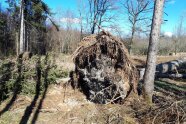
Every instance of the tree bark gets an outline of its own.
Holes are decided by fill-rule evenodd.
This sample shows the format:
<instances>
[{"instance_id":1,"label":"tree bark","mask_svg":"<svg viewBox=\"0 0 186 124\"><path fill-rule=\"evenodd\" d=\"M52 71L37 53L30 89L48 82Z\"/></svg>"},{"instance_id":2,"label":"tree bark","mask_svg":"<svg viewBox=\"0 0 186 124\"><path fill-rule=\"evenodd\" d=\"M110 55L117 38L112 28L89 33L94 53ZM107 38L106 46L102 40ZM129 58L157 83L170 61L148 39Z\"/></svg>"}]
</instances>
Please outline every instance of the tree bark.
<instances>
[{"instance_id":1,"label":"tree bark","mask_svg":"<svg viewBox=\"0 0 186 124\"><path fill-rule=\"evenodd\" d=\"M20 14L21 20L20 33L20 43L19 46L20 44L19 50L19 54L23 53L24 51L24 13L23 0L21 2L21 7Z\"/></svg>"},{"instance_id":2,"label":"tree bark","mask_svg":"<svg viewBox=\"0 0 186 124\"><path fill-rule=\"evenodd\" d=\"M156 66L156 58L158 49L158 45L160 32L161 27L162 17L163 10L164 0L155 0L154 8L153 17L152 23L150 36L149 43L147 59L147 63L144 78L144 83L143 90L144 88L143 94L146 101L150 106L152 103L152 98L154 87L154 82Z\"/></svg>"},{"instance_id":3,"label":"tree bark","mask_svg":"<svg viewBox=\"0 0 186 124\"><path fill-rule=\"evenodd\" d=\"M132 32L129 46L129 54L133 53L132 52L132 48L133 42L135 31L135 22L132 27Z\"/></svg>"},{"instance_id":4,"label":"tree bark","mask_svg":"<svg viewBox=\"0 0 186 124\"><path fill-rule=\"evenodd\" d=\"M19 34L20 33L16 32L16 54L18 57L19 53Z\"/></svg>"},{"instance_id":5,"label":"tree bark","mask_svg":"<svg viewBox=\"0 0 186 124\"><path fill-rule=\"evenodd\" d=\"M95 32L96 20L95 18L93 24L91 31L91 34L94 34Z\"/></svg>"}]
</instances>

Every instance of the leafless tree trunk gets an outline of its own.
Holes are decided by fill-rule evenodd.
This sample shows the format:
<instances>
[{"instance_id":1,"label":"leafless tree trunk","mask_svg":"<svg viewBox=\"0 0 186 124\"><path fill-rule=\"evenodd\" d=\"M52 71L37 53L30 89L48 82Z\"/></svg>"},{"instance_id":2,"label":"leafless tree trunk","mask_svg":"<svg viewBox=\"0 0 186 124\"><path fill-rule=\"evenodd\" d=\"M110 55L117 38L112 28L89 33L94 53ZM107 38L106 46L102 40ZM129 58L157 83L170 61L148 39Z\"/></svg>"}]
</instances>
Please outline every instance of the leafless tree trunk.
<instances>
[{"instance_id":1,"label":"leafless tree trunk","mask_svg":"<svg viewBox=\"0 0 186 124\"><path fill-rule=\"evenodd\" d=\"M82 17L82 13L80 11L80 42L83 38L83 26Z\"/></svg>"},{"instance_id":2,"label":"leafless tree trunk","mask_svg":"<svg viewBox=\"0 0 186 124\"><path fill-rule=\"evenodd\" d=\"M29 29L28 24L25 23L25 36L24 34L25 38L25 51L27 51L28 53L29 49Z\"/></svg>"},{"instance_id":3,"label":"leafless tree trunk","mask_svg":"<svg viewBox=\"0 0 186 124\"><path fill-rule=\"evenodd\" d=\"M179 20L178 22L179 22L177 26L175 28L175 36L172 37L172 38L174 42L174 51L175 55L176 55L178 51L179 43L184 34L183 35L184 29L183 25L184 21L184 16L182 15Z\"/></svg>"},{"instance_id":4,"label":"leafless tree trunk","mask_svg":"<svg viewBox=\"0 0 186 124\"><path fill-rule=\"evenodd\" d=\"M132 30L131 37L129 45L129 51L128 49L130 55L132 52L132 47L134 38L135 30L135 24L136 26L135 22L132 26Z\"/></svg>"},{"instance_id":5,"label":"leafless tree trunk","mask_svg":"<svg viewBox=\"0 0 186 124\"><path fill-rule=\"evenodd\" d=\"M90 0L89 4L90 2L90 8L93 8L93 14L91 9L90 11L92 13L90 14L94 16L93 17L92 24L93 22L91 29L91 34L94 34L97 21L98 16L97 18L98 14L98 0L94 0L92 4L92 0ZM93 3L93 7L92 5Z\"/></svg>"},{"instance_id":6,"label":"leafless tree trunk","mask_svg":"<svg viewBox=\"0 0 186 124\"><path fill-rule=\"evenodd\" d=\"M24 51L24 41L25 43L24 38L24 7L23 0L21 2L21 7L20 14L21 20L20 33L20 41L19 45L20 45L19 49L19 53L23 53Z\"/></svg>"},{"instance_id":7,"label":"leafless tree trunk","mask_svg":"<svg viewBox=\"0 0 186 124\"><path fill-rule=\"evenodd\" d=\"M16 54L18 57L19 53L19 35L17 31L16 33Z\"/></svg>"},{"instance_id":8,"label":"leafless tree trunk","mask_svg":"<svg viewBox=\"0 0 186 124\"><path fill-rule=\"evenodd\" d=\"M164 2L164 0L155 0L153 16L152 24L151 29L149 43L147 59L147 63L144 78L144 97L146 101L148 104L152 104L152 98L154 87L154 82L156 66L156 57L158 49L158 45L160 33L161 25L162 21L162 17Z\"/></svg>"},{"instance_id":9,"label":"leafless tree trunk","mask_svg":"<svg viewBox=\"0 0 186 124\"><path fill-rule=\"evenodd\" d=\"M82 40L83 36L83 13L85 10L85 6L83 2L83 0L78 0L79 5L78 3L78 8L80 23L79 21L80 27L80 42Z\"/></svg>"}]
</instances>

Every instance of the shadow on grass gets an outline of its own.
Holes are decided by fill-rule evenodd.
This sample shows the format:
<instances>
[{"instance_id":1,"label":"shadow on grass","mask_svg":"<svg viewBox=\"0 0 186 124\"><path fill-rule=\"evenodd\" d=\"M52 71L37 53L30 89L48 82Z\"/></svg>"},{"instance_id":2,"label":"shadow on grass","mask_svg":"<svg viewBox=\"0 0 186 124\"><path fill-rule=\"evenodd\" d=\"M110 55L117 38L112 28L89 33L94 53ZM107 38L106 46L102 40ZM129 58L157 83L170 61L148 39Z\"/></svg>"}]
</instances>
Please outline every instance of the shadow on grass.
<instances>
[{"instance_id":1,"label":"shadow on grass","mask_svg":"<svg viewBox=\"0 0 186 124\"><path fill-rule=\"evenodd\" d=\"M43 102L46 96L46 95L48 88L48 72L50 68L49 64L48 63L48 54L45 59L45 65L47 66L44 72L44 89L45 87L43 94L42 93L42 98L40 99L39 104L33 116L33 118L31 124L35 124L38 118L40 110L42 107Z\"/></svg>"},{"instance_id":2,"label":"shadow on grass","mask_svg":"<svg viewBox=\"0 0 186 124\"><path fill-rule=\"evenodd\" d=\"M36 95L34 97L33 101L31 103L26 109L23 116L22 117L21 122L20 120L20 124L24 124L28 123L28 121L33 111L34 107L36 107L36 110L33 116L33 118L31 122L32 124L36 123L37 119L39 115L40 110L42 107L43 102L46 96L46 95L48 88L48 72L50 68L50 64L48 62L48 55L46 55L45 59L45 63L44 63L46 67L44 70L43 74L44 76L44 91L40 100L38 106L36 106L38 100L41 92L40 86L41 88L41 62L39 57L39 59L36 66L36 72L37 72L36 74L37 78L36 91Z\"/></svg>"},{"instance_id":3,"label":"shadow on grass","mask_svg":"<svg viewBox=\"0 0 186 124\"><path fill-rule=\"evenodd\" d=\"M23 115L21 120L20 123L21 124L26 124L27 123L32 112L36 104L39 97L40 92L41 80L41 65L40 56L36 65L36 75L37 79L36 84L36 90L35 88L36 95L35 95L33 100L29 106L27 106L26 111L25 109L24 115Z\"/></svg>"},{"instance_id":4,"label":"shadow on grass","mask_svg":"<svg viewBox=\"0 0 186 124\"><path fill-rule=\"evenodd\" d=\"M18 72L18 76L14 84L14 89L15 87L13 94L13 95L11 99L8 104L4 107L6 108L3 108L0 112L0 116L10 109L11 107L14 103L17 98L18 94L21 92L22 86L21 88L22 74L22 56L21 54L18 58L18 66L17 64Z\"/></svg>"},{"instance_id":5,"label":"shadow on grass","mask_svg":"<svg viewBox=\"0 0 186 124\"><path fill-rule=\"evenodd\" d=\"M165 81L158 80L156 81L155 82L155 89L157 90L161 88L165 90L164 91L167 93L170 92L174 94L179 97L186 97L186 87L175 85L177 84L173 84Z\"/></svg>"}]
</instances>

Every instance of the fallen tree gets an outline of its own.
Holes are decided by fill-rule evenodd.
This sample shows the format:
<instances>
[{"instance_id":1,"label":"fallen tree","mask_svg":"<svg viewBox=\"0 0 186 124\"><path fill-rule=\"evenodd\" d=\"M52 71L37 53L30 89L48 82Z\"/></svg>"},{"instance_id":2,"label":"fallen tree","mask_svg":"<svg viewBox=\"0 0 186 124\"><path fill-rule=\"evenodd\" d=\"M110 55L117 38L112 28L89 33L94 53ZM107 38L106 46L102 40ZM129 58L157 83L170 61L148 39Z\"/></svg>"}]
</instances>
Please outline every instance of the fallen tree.
<instances>
[{"instance_id":1,"label":"fallen tree","mask_svg":"<svg viewBox=\"0 0 186 124\"><path fill-rule=\"evenodd\" d=\"M186 70L186 58L182 58L182 59L170 61L165 63L161 63L157 65L156 66L156 78L186 78L186 74L182 74L183 69ZM140 76L140 80L144 79L143 78L144 72L145 72L145 68L140 68L139 70Z\"/></svg>"},{"instance_id":2,"label":"fallen tree","mask_svg":"<svg viewBox=\"0 0 186 124\"><path fill-rule=\"evenodd\" d=\"M158 64L156 67L156 73L159 74L164 74L173 72L177 71L182 68L185 68L186 70L186 58L182 58L182 59L170 61L165 63Z\"/></svg>"},{"instance_id":3,"label":"fallen tree","mask_svg":"<svg viewBox=\"0 0 186 124\"><path fill-rule=\"evenodd\" d=\"M133 88L135 92L137 91L138 77L138 72L136 68L129 57L128 52L123 43L118 39L114 37L107 32L103 31L96 35L92 35L83 39L80 44L79 48L74 52L75 71L71 74L72 86L75 88L79 88L87 97L91 101L98 103L104 103L102 104L113 102L118 102L126 98Z\"/></svg>"}]
</instances>

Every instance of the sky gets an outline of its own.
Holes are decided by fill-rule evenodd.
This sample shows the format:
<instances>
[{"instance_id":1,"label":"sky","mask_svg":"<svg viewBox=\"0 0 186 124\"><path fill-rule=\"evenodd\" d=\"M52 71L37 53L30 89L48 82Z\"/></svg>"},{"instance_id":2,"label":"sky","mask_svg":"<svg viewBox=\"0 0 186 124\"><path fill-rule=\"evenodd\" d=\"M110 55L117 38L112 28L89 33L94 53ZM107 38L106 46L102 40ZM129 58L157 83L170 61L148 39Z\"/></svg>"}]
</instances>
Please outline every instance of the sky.
<instances>
[{"instance_id":1,"label":"sky","mask_svg":"<svg viewBox=\"0 0 186 124\"><path fill-rule=\"evenodd\" d=\"M179 20L181 16L181 15L185 15L184 22L184 26L186 26L186 0L171 0L170 2L166 3L164 10L164 12L168 14L168 17L165 13L164 15L164 19L169 20L164 24L162 26L162 30L165 32L174 32L174 30L177 23L178 25Z\"/></svg>"},{"instance_id":2,"label":"sky","mask_svg":"<svg viewBox=\"0 0 186 124\"><path fill-rule=\"evenodd\" d=\"M174 31L176 24L178 24L179 20L181 15L185 14L185 19L183 20L186 20L186 0L168 0L170 1L165 4L164 12L167 14L164 14L164 19L169 21L163 24L161 28L162 32L164 32L169 35L171 35ZM59 11L65 12L66 10L70 10L74 12L75 14L75 16L73 17L75 21L74 23L78 22L76 15L78 15L78 0L43 0L51 9L53 13L60 13ZM125 26L127 22L127 17L122 16L117 19L120 21L118 21L122 29L128 32L128 30L126 26ZM62 14L56 14L56 18L58 18L61 20L61 24L62 23L66 21L69 21L64 16L63 18L64 13ZM2 6L6 6L5 3L2 2ZM186 21L184 21L184 24L186 28ZM126 18L122 20L121 18ZM0 0L0 1L4 1L5 0ZM73 21L73 19L69 20L72 21ZM124 20L126 21L123 21Z\"/></svg>"},{"instance_id":3,"label":"sky","mask_svg":"<svg viewBox=\"0 0 186 124\"><path fill-rule=\"evenodd\" d=\"M181 15L185 14L185 18L186 16L186 0L168 0L170 1L165 4L164 12L167 14L164 14L164 19L169 21L163 24L161 28L162 32L165 32L165 34L170 35L174 32L176 25L179 21ZM46 2L53 11L56 11L56 8L61 8L63 10L67 10L67 9L71 10L75 10L75 12L77 12L78 0L44 0L42 1ZM121 23L121 20L120 23L122 28L124 24ZM184 23L185 27L186 25L186 21ZM126 23L126 21L123 21L123 23ZM186 18L184 19L186 20Z\"/></svg>"}]
</instances>

